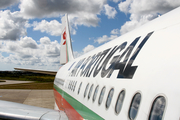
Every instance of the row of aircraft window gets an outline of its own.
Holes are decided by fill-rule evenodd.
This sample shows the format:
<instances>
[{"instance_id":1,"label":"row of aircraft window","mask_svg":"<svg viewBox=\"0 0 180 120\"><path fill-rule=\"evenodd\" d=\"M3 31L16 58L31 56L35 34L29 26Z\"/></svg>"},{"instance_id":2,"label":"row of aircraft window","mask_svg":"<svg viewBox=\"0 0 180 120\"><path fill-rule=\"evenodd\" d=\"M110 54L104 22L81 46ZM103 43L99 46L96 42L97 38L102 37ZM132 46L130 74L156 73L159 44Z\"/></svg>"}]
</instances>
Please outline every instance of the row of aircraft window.
<instances>
[{"instance_id":1,"label":"row of aircraft window","mask_svg":"<svg viewBox=\"0 0 180 120\"><path fill-rule=\"evenodd\" d=\"M72 90L74 93L75 89L76 86L77 82L77 81L70 81L68 87L68 89Z\"/></svg>"},{"instance_id":2,"label":"row of aircraft window","mask_svg":"<svg viewBox=\"0 0 180 120\"><path fill-rule=\"evenodd\" d=\"M165 109L166 102L165 97L161 96L157 96L152 105L151 110L149 116L149 120L162 120L164 111ZM139 106L141 102L141 95L140 93L136 93L133 97L131 102L129 110L129 114L128 114L130 119L133 120L136 118L138 112ZM125 96L125 90L121 90L119 94L116 102L115 109L116 114L119 114L123 105L123 103ZM109 108L111 101L113 97L114 92L114 88L111 88L106 99L106 105L105 103L106 108ZM91 85L90 90L89 87L89 82L86 86L84 93L84 99L87 95L88 92L88 99L92 98L91 97L94 86L94 84ZM105 85L101 90L100 95L98 101L99 106L102 103L106 88ZM70 81L69 86L68 84L68 89L74 91L77 83L77 81ZM94 92L92 99L93 103L96 100L98 91L99 91L99 85L97 85ZM81 87L82 85L82 81L79 86L77 94L81 93L80 92ZM88 91L89 88L89 93Z\"/></svg>"}]
</instances>

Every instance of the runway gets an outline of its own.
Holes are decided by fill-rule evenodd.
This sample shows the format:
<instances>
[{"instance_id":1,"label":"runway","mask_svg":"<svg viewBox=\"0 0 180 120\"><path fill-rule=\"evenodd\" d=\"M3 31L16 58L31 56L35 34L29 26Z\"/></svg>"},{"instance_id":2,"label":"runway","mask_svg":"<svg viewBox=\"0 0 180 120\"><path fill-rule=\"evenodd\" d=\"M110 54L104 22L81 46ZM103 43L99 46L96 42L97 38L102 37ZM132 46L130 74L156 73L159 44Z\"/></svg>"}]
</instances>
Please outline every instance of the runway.
<instances>
[{"instance_id":1,"label":"runway","mask_svg":"<svg viewBox=\"0 0 180 120\"><path fill-rule=\"evenodd\" d=\"M0 100L4 100L7 101L20 103L34 106L47 108L54 109L54 105L55 101L54 97L53 90L36 90L26 89L28 90L20 89L0 89ZM32 81L25 81L9 80L3 80L7 82L0 82L0 85L14 84L27 83L34 82Z\"/></svg>"},{"instance_id":2,"label":"runway","mask_svg":"<svg viewBox=\"0 0 180 120\"><path fill-rule=\"evenodd\" d=\"M0 100L2 100L14 102L30 105L35 106L47 108L54 109L54 105L55 101L54 97L53 90L25 90L17 89L19 90L15 89L0 89Z\"/></svg>"}]
</instances>

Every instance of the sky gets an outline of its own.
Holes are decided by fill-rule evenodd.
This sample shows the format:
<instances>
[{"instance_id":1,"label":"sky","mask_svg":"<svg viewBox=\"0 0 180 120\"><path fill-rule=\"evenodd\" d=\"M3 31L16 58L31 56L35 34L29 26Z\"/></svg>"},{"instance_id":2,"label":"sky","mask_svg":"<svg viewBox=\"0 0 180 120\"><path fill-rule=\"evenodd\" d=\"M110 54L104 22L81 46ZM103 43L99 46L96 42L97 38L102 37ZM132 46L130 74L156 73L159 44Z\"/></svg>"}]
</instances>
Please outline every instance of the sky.
<instances>
[{"instance_id":1,"label":"sky","mask_svg":"<svg viewBox=\"0 0 180 120\"><path fill-rule=\"evenodd\" d=\"M180 0L0 0L0 71L10 70L14 70L15 67L57 71L61 65L60 64L60 42L62 27L61 19L67 12L70 26L71 37L74 56L78 57L96 48L101 45L118 37L138 27L175 8L180 6Z\"/></svg>"}]
</instances>

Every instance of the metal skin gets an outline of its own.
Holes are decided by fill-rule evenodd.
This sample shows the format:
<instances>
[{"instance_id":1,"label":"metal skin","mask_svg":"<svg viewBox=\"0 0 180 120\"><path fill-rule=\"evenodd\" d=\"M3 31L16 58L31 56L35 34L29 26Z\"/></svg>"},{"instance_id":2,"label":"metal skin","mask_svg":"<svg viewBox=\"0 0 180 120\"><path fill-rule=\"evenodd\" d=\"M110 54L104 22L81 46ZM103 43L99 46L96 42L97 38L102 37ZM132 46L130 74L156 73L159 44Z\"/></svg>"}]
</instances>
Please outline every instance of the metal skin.
<instances>
[{"instance_id":1,"label":"metal skin","mask_svg":"<svg viewBox=\"0 0 180 120\"><path fill-rule=\"evenodd\" d=\"M136 120L144 120L151 119L150 114L152 110L153 104L159 96L163 96L165 99L165 106L162 114L161 119L166 120L178 120L180 117L180 92L179 85L180 63L179 65L180 57L179 47L180 43L180 8L178 8L146 24L103 45L80 57L70 61L60 68L56 75L54 86L55 95L57 107L60 109L65 111L70 120L85 119L104 119L111 120L109 119L117 120L115 119L127 120L132 119L129 114L131 102L135 94L140 92L141 98L139 108L135 117ZM116 114L115 110L117 99L119 94L123 89L125 92L125 98L120 112ZM106 109L106 103L109 91L113 88L115 90L109 107ZM106 87L101 104L98 104L100 93L103 87ZM99 84L99 88L95 102L92 99L95 89ZM88 96L89 90L91 85L94 85L90 99ZM84 94L87 84L89 84L86 97ZM79 94L78 92L81 81L82 83Z\"/></svg>"}]
</instances>

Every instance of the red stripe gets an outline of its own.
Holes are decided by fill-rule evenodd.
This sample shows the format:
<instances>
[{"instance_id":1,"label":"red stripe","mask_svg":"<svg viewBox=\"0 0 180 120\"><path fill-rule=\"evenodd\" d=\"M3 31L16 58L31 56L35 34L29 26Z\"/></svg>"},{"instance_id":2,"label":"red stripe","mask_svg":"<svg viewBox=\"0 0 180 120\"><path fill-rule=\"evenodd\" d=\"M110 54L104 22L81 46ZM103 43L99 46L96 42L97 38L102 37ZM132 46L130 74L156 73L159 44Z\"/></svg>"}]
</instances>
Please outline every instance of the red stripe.
<instances>
[{"instance_id":1,"label":"red stripe","mask_svg":"<svg viewBox=\"0 0 180 120\"><path fill-rule=\"evenodd\" d=\"M58 91L54 89L54 94L56 103L59 109L65 111L66 115L68 116L69 120L83 120L83 118L70 104L63 98L61 94L58 93Z\"/></svg>"}]
</instances>

